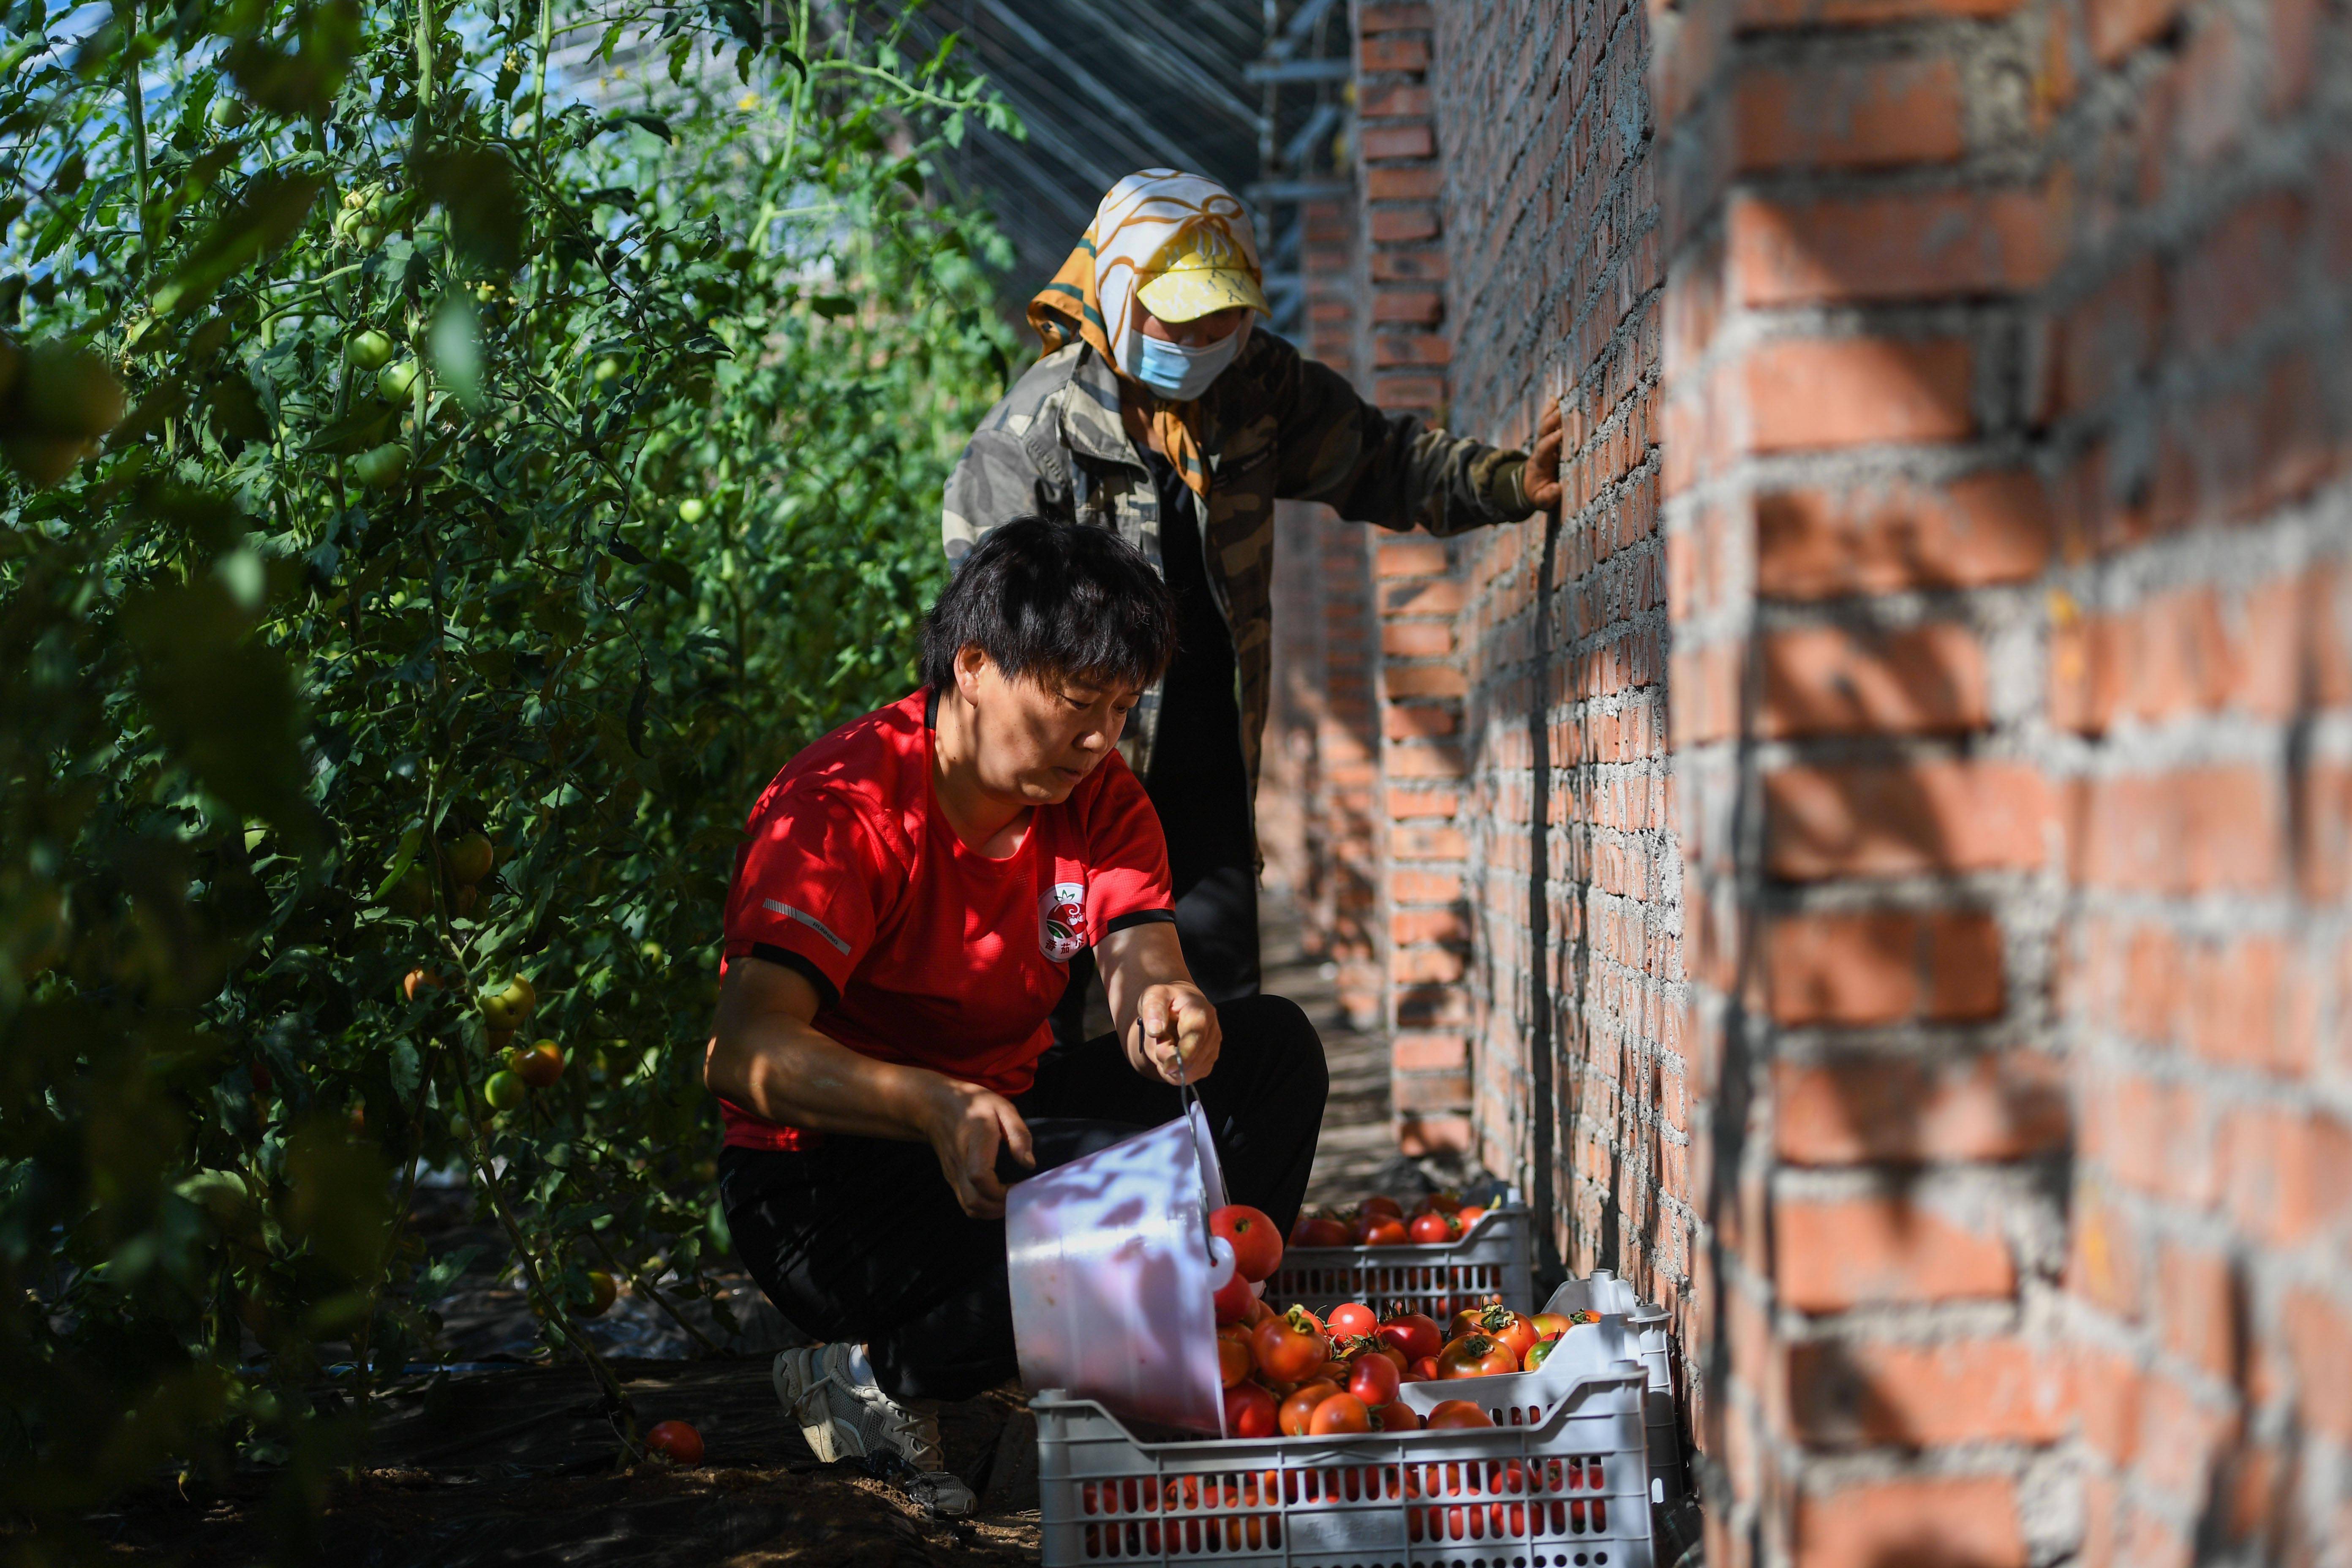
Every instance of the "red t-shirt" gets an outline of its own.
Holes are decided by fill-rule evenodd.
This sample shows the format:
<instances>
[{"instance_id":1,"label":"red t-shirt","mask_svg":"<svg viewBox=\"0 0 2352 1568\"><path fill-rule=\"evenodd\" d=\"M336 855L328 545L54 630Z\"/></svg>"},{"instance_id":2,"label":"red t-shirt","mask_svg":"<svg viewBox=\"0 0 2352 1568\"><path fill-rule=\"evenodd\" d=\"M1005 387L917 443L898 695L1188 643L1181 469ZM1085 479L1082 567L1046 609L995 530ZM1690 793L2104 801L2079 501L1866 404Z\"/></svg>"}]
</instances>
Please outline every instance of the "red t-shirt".
<instances>
[{"instance_id":1,"label":"red t-shirt","mask_svg":"<svg viewBox=\"0 0 2352 1568\"><path fill-rule=\"evenodd\" d=\"M1067 985L1067 961L1115 931L1174 915L1163 835L1145 792L1119 756L1110 754L1059 805L1037 807L1018 850L997 860L965 846L937 807L932 779L931 696L927 689L840 728L795 756L769 785L749 816L726 907L724 955L730 963L748 955L789 964L812 978L822 997L814 1026L835 1041L879 1060L922 1067L1009 1095L1025 1090L1052 1037L1047 1018ZM728 1145L787 1150L808 1147L815 1134L769 1121L722 1100Z\"/></svg>"}]
</instances>

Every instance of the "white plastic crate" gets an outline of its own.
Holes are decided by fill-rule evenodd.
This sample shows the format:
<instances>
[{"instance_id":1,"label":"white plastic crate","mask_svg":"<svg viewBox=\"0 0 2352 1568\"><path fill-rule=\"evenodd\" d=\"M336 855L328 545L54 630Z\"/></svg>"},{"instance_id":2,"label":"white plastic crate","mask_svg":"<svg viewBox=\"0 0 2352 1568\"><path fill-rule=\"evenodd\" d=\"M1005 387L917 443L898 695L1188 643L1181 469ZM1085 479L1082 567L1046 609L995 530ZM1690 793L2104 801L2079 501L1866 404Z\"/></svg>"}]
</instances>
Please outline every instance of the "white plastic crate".
<instances>
[{"instance_id":1,"label":"white plastic crate","mask_svg":"<svg viewBox=\"0 0 2352 1568\"><path fill-rule=\"evenodd\" d=\"M1344 1302L1360 1301L1384 1313L1398 1302L1407 1310L1425 1312L1444 1324L1454 1311L1497 1299L1516 1311L1528 1312L1533 1306L1531 1226L1528 1212L1514 1190L1499 1205L1486 1210L1457 1243L1318 1248L1287 1247L1276 1273L1265 1283L1265 1299L1278 1308L1299 1302L1319 1312Z\"/></svg>"},{"instance_id":2,"label":"white plastic crate","mask_svg":"<svg viewBox=\"0 0 2352 1568\"><path fill-rule=\"evenodd\" d=\"M1670 1313L1640 1301L1630 1285L1601 1269L1586 1279L1568 1281L1552 1293L1542 1310L1565 1316L1588 1310L1601 1314L1599 1322L1576 1324L1536 1371L1484 1377L1404 1384L1400 1395L1423 1414L1442 1398L1469 1397L1495 1411L1519 1409L1528 1419L1538 1419L1585 1376L1626 1360L1642 1366L1643 1377L1643 1416L1652 1500L1666 1507L1679 1502L1687 1493L1688 1482L1675 1402L1670 1357Z\"/></svg>"},{"instance_id":3,"label":"white plastic crate","mask_svg":"<svg viewBox=\"0 0 2352 1568\"><path fill-rule=\"evenodd\" d=\"M1517 1418L1495 1428L1314 1437L1144 1443L1098 1404L1046 1390L1030 1402L1038 1424L1043 1565L1049 1568L1114 1563L1278 1564L1286 1568L1469 1568L1481 1563L1518 1568L1654 1568L1643 1450L1642 1369L1629 1362L1580 1377L1538 1423Z\"/></svg>"},{"instance_id":4,"label":"white plastic crate","mask_svg":"<svg viewBox=\"0 0 2352 1568\"><path fill-rule=\"evenodd\" d=\"M1676 1414L1671 1361L1671 1314L1662 1308L1641 1301L1631 1285L1606 1270L1596 1270L1588 1279L1566 1281L1553 1295L1543 1310L1564 1315L1584 1310L1622 1316L1632 1344L1625 1353L1638 1359L1646 1371L1645 1410L1654 1501L1671 1507L1687 1495L1689 1484Z\"/></svg>"}]
</instances>

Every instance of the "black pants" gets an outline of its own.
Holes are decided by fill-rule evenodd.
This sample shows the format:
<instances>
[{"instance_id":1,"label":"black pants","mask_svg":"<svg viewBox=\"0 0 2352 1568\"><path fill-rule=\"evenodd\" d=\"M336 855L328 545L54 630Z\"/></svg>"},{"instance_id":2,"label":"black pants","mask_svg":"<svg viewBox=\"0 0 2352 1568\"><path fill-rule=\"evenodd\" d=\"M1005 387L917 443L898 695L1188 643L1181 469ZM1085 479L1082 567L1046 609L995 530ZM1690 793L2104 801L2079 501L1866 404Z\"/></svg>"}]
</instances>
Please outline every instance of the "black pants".
<instances>
[{"instance_id":1,"label":"black pants","mask_svg":"<svg viewBox=\"0 0 2352 1568\"><path fill-rule=\"evenodd\" d=\"M866 1342L880 1386L898 1398L968 1398L1016 1374L1003 1221L972 1219L961 1210L929 1143L828 1135L813 1150L785 1152L729 1148L720 1163L720 1194L738 1254L786 1320L821 1341ZM1287 1232L1302 1204L1328 1088L1320 1038L1300 1008L1283 997L1261 996L1220 1006L1221 1058L1197 1089L1209 1119L1230 1198L1262 1209ZM1074 1047L1055 1047L1041 1060L1034 1088L1016 1101L1031 1130L1040 1168L1051 1168L1181 1114L1179 1091L1137 1074L1110 1036Z\"/></svg>"},{"instance_id":2,"label":"black pants","mask_svg":"<svg viewBox=\"0 0 2352 1568\"><path fill-rule=\"evenodd\" d=\"M1164 827L1178 935L1191 976L1212 1002L1220 1005L1258 994L1261 977L1255 839L1248 784L1231 696L1221 704L1182 701L1181 670L1171 670L1169 697L1145 789ZM1056 1043L1070 1045L1084 1039L1087 1000L1098 977L1090 951L1071 962L1069 984L1051 1020Z\"/></svg>"}]
</instances>

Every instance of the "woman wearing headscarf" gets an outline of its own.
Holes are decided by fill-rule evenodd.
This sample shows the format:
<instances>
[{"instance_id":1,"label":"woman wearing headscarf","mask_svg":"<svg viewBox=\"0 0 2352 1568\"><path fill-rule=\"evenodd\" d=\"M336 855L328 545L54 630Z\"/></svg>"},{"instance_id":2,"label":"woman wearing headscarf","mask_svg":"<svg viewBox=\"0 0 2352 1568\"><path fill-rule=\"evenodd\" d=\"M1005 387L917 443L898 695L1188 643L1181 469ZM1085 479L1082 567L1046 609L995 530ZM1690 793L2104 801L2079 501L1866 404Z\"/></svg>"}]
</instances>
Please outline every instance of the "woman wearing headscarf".
<instances>
[{"instance_id":1,"label":"woman wearing headscarf","mask_svg":"<svg viewBox=\"0 0 2352 1568\"><path fill-rule=\"evenodd\" d=\"M1179 606L1179 654L1130 717L1122 747L1163 821L1182 950L1194 979L1216 1004L1256 994L1259 973L1254 797L1269 696L1275 501L1323 501L1349 520L1443 535L1520 519L1558 504L1559 410L1548 406L1532 457L1462 438L1364 402L1340 374L1255 323L1266 306L1251 221L1239 201L1214 180L1148 169L1115 185L1061 270L1027 309L1045 352L980 425L946 487L942 532L951 562L1004 521L1033 514L1114 530L1160 568ZM1087 977L1076 972L1055 1021L1058 1039L1078 1040Z\"/></svg>"}]
</instances>

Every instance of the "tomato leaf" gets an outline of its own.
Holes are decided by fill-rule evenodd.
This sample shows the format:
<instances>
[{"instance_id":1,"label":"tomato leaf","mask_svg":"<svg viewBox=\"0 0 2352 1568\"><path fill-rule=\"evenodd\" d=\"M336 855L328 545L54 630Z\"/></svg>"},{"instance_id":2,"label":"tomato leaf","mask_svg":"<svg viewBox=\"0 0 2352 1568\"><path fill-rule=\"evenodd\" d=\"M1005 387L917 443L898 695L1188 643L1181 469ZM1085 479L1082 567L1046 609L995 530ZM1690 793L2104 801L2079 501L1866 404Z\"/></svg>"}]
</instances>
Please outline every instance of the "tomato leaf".
<instances>
[{"instance_id":1,"label":"tomato leaf","mask_svg":"<svg viewBox=\"0 0 2352 1568\"><path fill-rule=\"evenodd\" d=\"M153 293L152 303L158 315L187 310L205 301L234 275L281 247L299 228L324 185L317 176L267 174L254 180L236 205L222 216L192 248L172 278Z\"/></svg>"}]
</instances>

